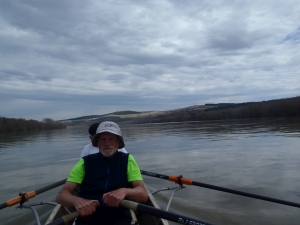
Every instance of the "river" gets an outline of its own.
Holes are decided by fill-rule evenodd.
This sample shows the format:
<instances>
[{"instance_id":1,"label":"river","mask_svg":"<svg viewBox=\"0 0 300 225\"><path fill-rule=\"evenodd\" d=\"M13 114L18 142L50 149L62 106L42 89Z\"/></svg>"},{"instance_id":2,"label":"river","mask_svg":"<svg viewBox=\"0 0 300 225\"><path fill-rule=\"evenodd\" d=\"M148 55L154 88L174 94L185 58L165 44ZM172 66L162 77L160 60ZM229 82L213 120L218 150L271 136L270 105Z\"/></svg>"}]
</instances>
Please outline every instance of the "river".
<instances>
[{"instance_id":1,"label":"river","mask_svg":"<svg viewBox=\"0 0 300 225\"><path fill-rule=\"evenodd\" d=\"M126 150L133 155L142 170L168 175L179 175L199 182L270 197L300 203L300 118L288 119L216 121L131 125L120 125L124 137ZM0 204L16 196L21 192L33 191L66 178L73 166L79 159L81 151L85 145L89 142L87 128L71 128L62 130L48 131L32 134L8 134L0 136ZM188 186L176 193L170 207L170 211L218 225L262 225L269 224L280 225L284 224L295 225L300 225L300 208L292 207L208 189L194 186ZM26 209L17 209L13 206L0 210L0 224L5 225L19 224L26 225L35 224L33 213ZM174 183L161 179L143 176L145 182L151 191L165 187L175 187ZM59 187L30 199L28 203L33 203L43 201L54 201ZM171 192L161 192L155 195L161 207L166 208ZM42 219L46 218L53 206L38 206L38 211Z\"/></svg>"}]
</instances>

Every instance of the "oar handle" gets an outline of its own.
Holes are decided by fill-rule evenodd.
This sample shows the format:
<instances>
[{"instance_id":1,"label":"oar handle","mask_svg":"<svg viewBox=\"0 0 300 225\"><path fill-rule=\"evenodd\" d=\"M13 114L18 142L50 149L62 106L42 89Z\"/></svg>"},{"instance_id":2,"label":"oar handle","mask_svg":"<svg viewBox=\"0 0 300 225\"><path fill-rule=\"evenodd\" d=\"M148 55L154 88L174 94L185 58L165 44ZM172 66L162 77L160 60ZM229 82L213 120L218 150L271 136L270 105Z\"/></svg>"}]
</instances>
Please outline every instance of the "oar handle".
<instances>
[{"instance_id":1,"label":"oar handle","mask_svg":"<svg viewBox=\"0 0 300 225\"><path fill-rule=\"evenodd\" d=\"M68 223L73 221L73 220L79 216L80 216L80 213L77 211L75 211L62 217L46 225L57 225L68 224ZM98 204L96 200L92 203L94 203L97 208L98 206Z\"/></svg>"},{"instance_id":2,"label":"oar handle","mask_svg":"<svg viewBox=\"0 0 300 225\"><path fill-rule=\"evenodd\" d=\"M77 217L80 215L78 211L74 211L76 212L73 212L56 220L48 224L49 225L60 225L67 224L72 221Z\"/></svg>"},{"instance_id":3,"label":"oar handle","mask_svg":"<svg viewBox=\"0 0 300 225\"><path fill-rule=\"evenodd\" d=\"M122 200L120 203L120 206L130 209L135 210L151 215L161 218L171 221L181 224L190 224L209 225L213 225L213 224L203 221L188 217L178 214L159 209L142 204L126 200Z\"/></svg>"}]
</instances>

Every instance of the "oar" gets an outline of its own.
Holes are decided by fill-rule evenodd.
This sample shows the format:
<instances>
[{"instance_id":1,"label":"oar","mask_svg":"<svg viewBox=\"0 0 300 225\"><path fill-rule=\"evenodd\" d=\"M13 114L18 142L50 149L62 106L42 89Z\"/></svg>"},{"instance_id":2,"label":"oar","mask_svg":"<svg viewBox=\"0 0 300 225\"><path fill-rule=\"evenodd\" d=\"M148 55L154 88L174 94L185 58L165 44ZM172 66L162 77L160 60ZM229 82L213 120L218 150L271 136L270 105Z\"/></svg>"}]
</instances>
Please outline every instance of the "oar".
<instances>
[{"instance_id":1,"label":"oar","mask_svg":"<svg viewBox=\"0 0 300 225\"><path fill-rule=\"evenodd\" d=\"M66 179L64 179L55 183L39 189L35 191L31 191L23 194L26 196L27 200L36 196L37 195L42 193L59 186L65 183L66 181ZM18 197L13 198L1 204L0 205L0 210L4 208L12 206L21 202L22 200L22 196L18 196Z\"/></svg>"},{"instance_id":2,"label":"oar","mask_svg":"<svg viewBox=\"0 0 300 225\"><path fill-rule=\"evenodd\" d=\"M163 179L171 181L176 183L183 184L192 185L206 188L220 191L234 194L253 198L262 200L281 204L300 208L300 203L297 203L268 197L249 193L235 190L217 186L212 185L198 182L185 178L178 176L169 176L141 170L141 174L149 176Z\"/></svg>"},{"instance_id":3,"label":"oar","mask_svg":"<svg viewBox=\"0 0 300 225\"><path fill-rule=\"evenodd\" d=\"M161 218L181 224L190 224L209 225L213 225L213 224L198 220L174 213L173 213L159 209L145 205L130 201L126 200L122 200L119 205L128 209L135 210ZM56 220L48 224L49 225L61 225L66 224L74 219L79 216L79 215L78 211L76 211Z\"/></svg>"},{"instance_id":4,"label":"oar","mask_svg":"<svg viewBox=\"0 0 300 225\"><path fill-rule=\"evenodd\" d=\"M191 224L208 225L212 225L212 224L207 222L188 217L178 214L152 207L142 204L126 200L123 200L120 202L120 206L133 210L142 212L151 215L161 218L171 221L181 224Z\"/></svg>"}]
</instances>

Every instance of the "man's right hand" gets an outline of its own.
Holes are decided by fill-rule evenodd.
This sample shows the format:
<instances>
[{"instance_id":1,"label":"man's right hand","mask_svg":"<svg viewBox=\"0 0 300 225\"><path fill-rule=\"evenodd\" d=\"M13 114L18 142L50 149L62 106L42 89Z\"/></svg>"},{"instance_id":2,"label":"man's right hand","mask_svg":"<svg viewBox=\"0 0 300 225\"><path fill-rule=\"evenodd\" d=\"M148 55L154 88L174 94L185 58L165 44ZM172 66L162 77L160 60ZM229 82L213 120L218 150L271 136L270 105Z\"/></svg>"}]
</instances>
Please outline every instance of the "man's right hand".
<instances>
[{"instance_id":1,"label":"man's right hand","mask_svg":"<svg viewBox=\"0 0 300 225\"><path fill-rule=\"evenodd\" d=\"M74 206L81 216L85 216L90 215L94 212L96 211L96 207L100 205L98 201L99 200L90 200L75 196L71 193L78 187L78 184L71 182L67 181L59 192L56 198L57 203L61 204L63 206Z\"/></svg>"},{"instance_id":2,"label":"man's right hand","mask_svg":"<svg viewBox=\"0 0 300 225\"><path fill-rule=\"evenodd\" d=\"M74 205L76 209L80 214L82 217L90 215L95 212L97 207L100 205L98 201L99 200L89 200L81 198L77 198L75 203L74 204Z\"/></svg>"}]
</instances>

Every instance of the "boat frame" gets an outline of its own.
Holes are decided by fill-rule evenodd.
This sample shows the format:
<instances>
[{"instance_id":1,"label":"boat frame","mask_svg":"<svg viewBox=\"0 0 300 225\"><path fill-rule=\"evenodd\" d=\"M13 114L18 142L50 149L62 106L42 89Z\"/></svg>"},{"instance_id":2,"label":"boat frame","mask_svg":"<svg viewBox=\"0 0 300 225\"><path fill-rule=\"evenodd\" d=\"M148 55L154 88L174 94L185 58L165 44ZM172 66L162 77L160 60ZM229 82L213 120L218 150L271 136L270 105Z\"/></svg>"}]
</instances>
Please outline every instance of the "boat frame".
<instances>
[{"instance_id":1,"label":"boat frame","mask_svg":"<svg viewBox=\"0 0 300 225\"><path fill-rule=\"evenodd\" d=\"M47 220L45 225L49 224L57 219L62 218L62 217L71 213L74 211L74 207L64 207L59 204L55 202L42 202L38 203L26 204L21 204L15 208L24 209L22 208L29 209L34 213L37 225L41 225L41 220L35 207L36 206L47 205L51 205L55 206ZM130 210L132 216L132 220L131 225L169 225L169 222L167 220L160 218L144 213L135 212L132 210ZM165 211L168 211L176 191L182 190L186 186L182 185L178 185L178 186L170 188L171 187L157 189L151 192L147 189L149 198L145 204L146 205L159 209L161 209L159 205L156 201L154 195L162 191L172 191L171 195L166 208ZM75 222L73 221L67 224L70 225L75 224Z\"/></svg>"}]
</instances>

